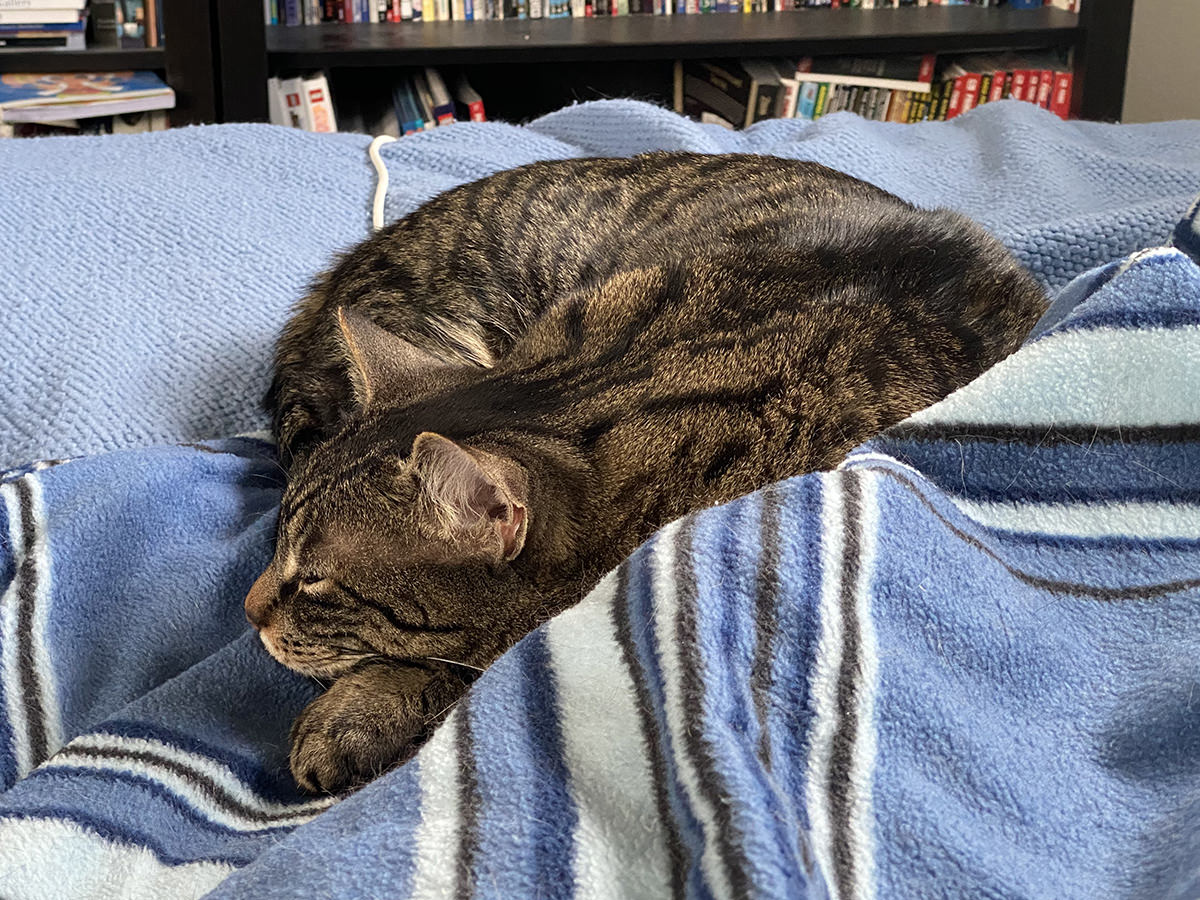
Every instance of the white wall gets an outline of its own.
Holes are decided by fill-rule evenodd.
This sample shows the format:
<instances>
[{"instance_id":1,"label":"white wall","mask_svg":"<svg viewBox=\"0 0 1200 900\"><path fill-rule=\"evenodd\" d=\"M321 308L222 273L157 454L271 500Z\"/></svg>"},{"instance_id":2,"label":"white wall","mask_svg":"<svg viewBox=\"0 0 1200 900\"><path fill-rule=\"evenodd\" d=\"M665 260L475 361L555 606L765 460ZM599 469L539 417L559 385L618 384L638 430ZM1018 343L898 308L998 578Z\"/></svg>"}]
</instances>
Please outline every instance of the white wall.
<instances>
[{"instance_id":1,"label":"white wall","mask_svg":"<svg viewBox=\"0 0 1200 900\"><path fill-rule=\"evenodd\" d=\"M1146 122L1185 118L1200 119L1200 0L1135 0L1123 114L1124 122ZM1105 3L1109 0L1083 0L1087 3Z\"/></svg>"}]
</instances>

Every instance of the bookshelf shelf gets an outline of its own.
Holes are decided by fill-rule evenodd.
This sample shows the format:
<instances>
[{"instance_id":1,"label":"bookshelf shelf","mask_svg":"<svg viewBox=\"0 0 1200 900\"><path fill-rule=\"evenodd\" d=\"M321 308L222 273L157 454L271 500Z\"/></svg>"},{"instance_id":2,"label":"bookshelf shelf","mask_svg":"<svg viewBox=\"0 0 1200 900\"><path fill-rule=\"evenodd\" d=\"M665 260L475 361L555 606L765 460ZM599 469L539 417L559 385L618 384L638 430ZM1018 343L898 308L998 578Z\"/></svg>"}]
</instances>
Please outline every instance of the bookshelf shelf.
<instances>
[{"instance_id":1,"label":"bookshelf shelf","mask_svg":"<svg viewBox=\"0 0 1200 900\"><path fill-rule=\"evenodd\" d=\"M166 51L160 48L114 49L96 48L84 50L0 50L0 72L103 72L133 69L165 70L167 65Z\"/></svg>"},{"instance_id":2,"label":"bookshelf shelf","mask_svg":"<svg viewBox=\"0 0 1200 900\"><path fill-rule=\"evenodd\" d=\"M267 63L271 69L315 67L560 62L720 57L786 54L847 54L1043 48L1075 45L1083 30L1077 15L1053 8L1026 10L942 6L880 10L820 9L741 15L628 16L596 18L303 26L266 28Z\"/></svg>"}]
</instances>

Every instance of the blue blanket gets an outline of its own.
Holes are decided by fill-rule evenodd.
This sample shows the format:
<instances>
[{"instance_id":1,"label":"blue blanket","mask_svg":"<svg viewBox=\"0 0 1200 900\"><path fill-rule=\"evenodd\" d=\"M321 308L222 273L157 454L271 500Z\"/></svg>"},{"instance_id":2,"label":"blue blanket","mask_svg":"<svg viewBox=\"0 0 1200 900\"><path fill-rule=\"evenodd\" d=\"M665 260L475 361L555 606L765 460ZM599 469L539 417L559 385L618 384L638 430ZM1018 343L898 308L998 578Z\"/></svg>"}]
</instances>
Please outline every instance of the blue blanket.
<instances>
[{"instance_id":1,"label":"blue blanket","mask_svg":"<svg viewBox=\"0 0 1200 900\"><path fill-rule=\"evenodd\" d=\"M1184 251L1160 248L1086 272L1067 287L1027 347L970 385L853 454L838 471L795 479L670 525L587 597L499 660L414 761L343 801L297 795L286 771L286 728L317 687L270 661L243 621L240 600L269 557L280 483L269 445L251 436L147 448L25 466L0 478L0 891L5 898L244 897L1185 897L1198 891L1200 732L1195 661L1200 653L1200 268ZM1009 239L1050 282L1113 254L1091 248L1101 234L1152 245L1172 232L1165 205L1183 189L1182 144L1200 145L1200 124L1138 129L1058 124L1011 103L942 126L924 146L984 147L1005 122L1050 146L1076 141L1093 149L1099 191L1040 214L1042 242ZM621 133L627 149L732 138L645 108L614 104L568 110L537 123L585 152L633 111L657 127ZM733 137L797 155L824 134L866 167L923 132L836 116L771 145L784 122ZM455 128L392 145L397 189L446 163ZM196 128L192 156L272 131ZM1150 170L1154 140L1179 158L1119 201L1126 174ZM97 417L88 438L106 447L147 437ZM40 432L9 404L2 408L44 446L67 447L52 415ZM462 126L463 172L485 155L481 127ZM977 173L976 197L1002 207L1004 178ZM1176 243L1196 255L1200 241L1194 218L1175 229ZM917 200L930 185L894 178L873 179ZM251 278L236 259L211 258L209 268ZM158 336L179 334L179 315L157 323ZM1079 243L1044 239L1080 226ZM87 377L74 365L50 377Z\"/></svg>"},{"instance_id":2,"label":"blue blanket","mask_svg":"<svg viewBox=\"0 0 1200 900\"><path fill-rule=\"evenodd\" d=\"M266 427L259 403L268 385L269 346L309 278L328 265L331 255L367 236L374 177L362 135L329 136L248 125L171 131L145 136L3 142L0 146L0 290L5 318L0 333L0 468L33 459L225 436ZM824 162L925 205L948 205L976 218L1002 238L1037 275L1056 288L1090 268L1164 239L1200 183L1200 124L1182 123L1121 127L1062 122L1027 103L989 104L966 118L905 128L836 114L814 123L778 119L739 133L693 123L647 104L616 101L568 108L523 128L495 123L468 124L384 146L391 177L387 214L397 218L439 191L497 170L541 159L674 149L767 153Z\"/></svg>"}]
</instances>

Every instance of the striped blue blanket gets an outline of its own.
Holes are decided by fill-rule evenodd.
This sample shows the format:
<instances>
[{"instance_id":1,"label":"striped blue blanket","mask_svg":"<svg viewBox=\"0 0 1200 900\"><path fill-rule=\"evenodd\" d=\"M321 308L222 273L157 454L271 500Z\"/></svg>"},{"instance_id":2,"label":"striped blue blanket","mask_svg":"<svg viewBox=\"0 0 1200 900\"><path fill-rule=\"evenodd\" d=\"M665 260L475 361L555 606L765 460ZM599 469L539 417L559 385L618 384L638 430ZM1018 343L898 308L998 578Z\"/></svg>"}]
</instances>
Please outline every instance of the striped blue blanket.
<instances>
[{"instance_id":1,"label":"striped blue blanket","mask_svg":"<svg viewBox=\"0 0 1200 900\"><path fill-rule=\"evenodd\" d=\"M967 387L852 454L837 471L794 479L672 524L647 543L580 604L530 636L492 667L413 762L343 800L299 796L286 772L287 726L318 688L272 662L243 622L240 600L269 557L280 482L269 444L249 436L30 464L0 476L0 896L5 898L668 897L1190 897L1200 892L1200 241L1195 206L1168 247L1121 258L1070 282L1024 348Z\"/></svg>"}]
</instances>

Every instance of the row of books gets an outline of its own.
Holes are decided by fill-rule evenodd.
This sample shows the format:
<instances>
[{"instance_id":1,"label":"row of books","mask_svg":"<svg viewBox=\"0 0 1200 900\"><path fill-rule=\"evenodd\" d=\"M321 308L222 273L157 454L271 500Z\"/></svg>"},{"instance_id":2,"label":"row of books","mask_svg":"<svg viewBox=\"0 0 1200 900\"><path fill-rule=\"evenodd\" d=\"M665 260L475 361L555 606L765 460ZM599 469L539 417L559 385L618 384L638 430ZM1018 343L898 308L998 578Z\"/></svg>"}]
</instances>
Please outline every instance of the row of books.
<instances>
[{"instance_id":1,"label":"row of books","mask_svg":"<svg viewBox=\"0 0 1200 900\"><path fill-rule=\"evenodd\" d=\"M11 136L48 133L104 133L110 131L159 130L158 123L165 128L166 111L175 106L175 92L152 71L133 72L67 73L7 73L0 75L0 136ZM159 116L142 116L155 111Z\"/></svg>"},{"instance_id":2,"label":"row of books","mask_svg":"<svg viewBox=\"0 0 1200 900\"><path fill-rule=\"evenodd\" d=\"M872 9L940 5L1009 6L1023 8L1050 6L1077 11L1082 0L264 0L264 19L271 25L304 25L308 24L495 19L515 18L525 19L656 14L750 13L813 8L854 7Z\"/></svg>"},{"instance_id":3,"label":"row of books","mask_svg":"<svg viewBox=\"0 0 1200 900\"><path fill-rule=\"evenodd\" d=\"M851 111L874 121L911 122L952 119L981 104L1009 98L1034 103L1064 118L1069 117L1074 78L1069 66L1053 53L1020 55L1008 54L962 56L939 63L935 55L789 60L697 61L675 63L674 103L676 110L699 120L737 129L770 118L796 118L812 120L837 111Z\"/></svg>"},{"instance_id":4,"label":"row of books","mask_svg":"<svg viewBox=\"0 0 1200 900\"><path fill-rule=\"evenodd\" d=\"M327 74L323 72L283 79L272 77L268 82L269 113L271 123L318 132L347 131L398 137L461 121L486 121L482 98L461 74L451 91L438 69L426 68L399 79L396 84L372 96L352 93L335 106Z\"/></svg>"},{"instance_id":5,"label":"row of books","mask_svg":"<svg viewBox=\"0 0 1200 900\"><path fill-rule=\"evenodd\" d=\"M158 47L162 37L161 0L90 0L41 0L0 0L0 49L81 50L89 46L106 47Z\"/></svg>"}]
</instances>

